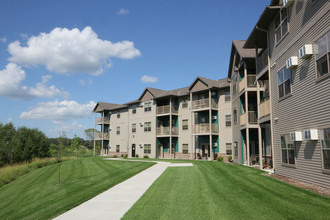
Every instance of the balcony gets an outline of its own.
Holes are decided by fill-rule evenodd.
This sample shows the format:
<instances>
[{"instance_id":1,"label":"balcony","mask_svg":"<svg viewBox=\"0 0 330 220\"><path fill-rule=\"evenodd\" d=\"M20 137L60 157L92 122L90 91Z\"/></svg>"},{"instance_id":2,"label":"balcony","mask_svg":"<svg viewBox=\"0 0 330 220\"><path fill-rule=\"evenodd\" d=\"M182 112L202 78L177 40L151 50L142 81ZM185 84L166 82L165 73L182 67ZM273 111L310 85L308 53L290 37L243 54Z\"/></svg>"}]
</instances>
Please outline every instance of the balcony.
<instances>
[{"instance_id":1,"label":"balcony","mask_svg":"<svg viewBox=\"0 0 330 220\"><path fill-rule=\"evenodd\" d=\"M257 86L255 82L256 80L256 75L247 75L247 87L255 87ZM239 92L243 91L243 89L244 89L246 85L245 84L245 78L242 78L240 82L239 83Z\"/></svg>"},{"instance_id":2,"label":"balcony","mask_svg":"<svg viewBox=\"0 0 330 220\"><path fill-rule=\"evenodd\" d=\"M249 124L256 124L258 123L257 116L257 112L255 111L248 111L249 120ZM244 113L240 115L240 126L246 125L246 113Z\"/></svg>"},{"instance_id":3,"label":"balcony","mask_svg":"<svg viewBox=\"0 0 330 220\"><path fill-rule=\"evenodd\" d=\"M259 117L258 117L259 119L266 116L270 114L270 101L271 100L267 99L265 100L259 104Z\"/></svg>"},{"instance_id":4,"label":"balcony","mask_svg":"<svg viewBox=\"0 0 330 220\"><path fill-rule=\"evenodd\" d=\"M209 98L204 99L194 100L192 103L192 109L194 110L199 109L208 108L210 107L209 102ZM212 98L211 99L211 107L214 108L218 108L218 105L216 100Z\"/></svg>"},{"instance_id":5,"label":"balcony","mask_svg":"<svg viewBox=\"0 0 330 220\"><path fill-rule=\"evenodd\" d=\"M164 114L168 114L170 113L170 109L171 109L170 105L167 105L163 106L158 106L157 109L157 115ZM172 113L178 113L178 110L172 106Z\"/></svg>"},{"instance_id":6,"label":"balcony","mask_svg":"<svg viewBox=\"0 0 330 220\"><path fill-rule=\"evenodd\" d=\"M160 136L163 135L170 135L170 127L157 127L156 130L156 135ZM176 127L172 127L172 130L171 135L178 135L178 128Z\"/></svg>"},{"instance_id":7,"label":"balcony","mask_svg":"<svg viewBox=\"0 0 330 220\"><path fill-rule=\"evenodd\" d=\"M104 132L106 133L100 132L94 132L94 139L97 140L102 140L109 139L109 132Z\"/></svg>"},{"instance_id":8,"label":"balcony","mask_svg":"<svg viewBox=\"0 0 330 220\"><path fill-rule=\"evenodd\" d=\"M110 122L110 118L108 117L98 117L95 119L95 123L98 124L104 124L102 123L109 124Z\"/></svg>"},{"instance_id":9,"label":"balcony","mask_svg":"<svg viewBox=\"0 0 330 220\"><path fill-rule=\"evenodd\" d=\"M210 133L210 124L208 123L203 123L201 124L194 124L193 127L193 133L196 134L206 134ZM212 123L211 126L211 133L218 133L219 131L219 125L214 123Z\"/></svg>"},{"instance_id":10,"label":"balcony","mask_svg":"<svg viewBox=\"0 0 330 220\"><path fill-rule=\"evenodd\" d=\"M268 66L268 50L267 48L259 58L258 56L257 63L257 72L258 74Z\"/></svg>"}]
</instances>

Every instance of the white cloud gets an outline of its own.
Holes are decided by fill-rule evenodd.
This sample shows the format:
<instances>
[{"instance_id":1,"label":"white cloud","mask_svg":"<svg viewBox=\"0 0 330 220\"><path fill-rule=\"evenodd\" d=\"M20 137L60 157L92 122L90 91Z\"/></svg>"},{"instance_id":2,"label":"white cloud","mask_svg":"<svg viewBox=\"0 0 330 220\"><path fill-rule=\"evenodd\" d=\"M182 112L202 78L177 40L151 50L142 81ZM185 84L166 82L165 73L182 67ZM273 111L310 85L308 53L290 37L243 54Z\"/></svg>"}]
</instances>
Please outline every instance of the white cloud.
<instances>
[{"instance_id":1,"label":"white cloud","mask_svg":"<svg viewBox=\"0 0 330 220\"><path fill-rule=\"evenodd\" d=\"M122 8L116 13L119 15L125 15L129 13L129 10L124 8Z\"/></svg>"},{"instance_id":2,"label":"white cloud","mask_svg":"<svg viewBox=\"0 0 330 220\"><path fill-rule=\"evenodd\" d=\"M151 76L143 75L141 79L142 82L147 83L154 83L158 81L158 78L156 77Z\"/></svg>"},{"instance_id":3,"label":"white cloud","mask_svg":"<svg viewBox=\"0 0 330 220\"><path fill-rule=\"evenodd\" d=\"M10 116L10 118L8 118L7 122L9 123L13 122L13 120Z\"/></svg>"},{"instance_id":4,"label":"white cloud","mask_svg":"<svg viewBox=\"0 0 330 220\"><path fill-rule=\"evenodd\" d=\"M0 96L16 99L28 99L39 98L43 97L46 98L50 98L56 96L61 96L65 98L69 98L69 93L65 91L61 91L61 90L52 85L48 87L47 84L51 77L50 75L42 76L42 82L37 83L35 87L28 87L20 84L26 77L25 71L21 69L21 67L13 63L9 63L4 70L0 70Z\"/></svg>"},{"instance_id":5,"label":"white cloud","mask_svg":"<svg viewBox=\"0 0 330 220\"><path fill-rule=\"evenodd\" d=\"M29 38L28 35L29 34L21 33L20 34L21 38L25 40L27 40Z\"/></svg>"},{"instance_id":6,"label":"white cloud","mask_svg":"<svg viewBox=\"0 0 330 220\"><path fill-rule=\"evenodd\" d=\"M40 35L30 37L27 42L27 46L21 46L21 42L17 41L13 42L8 45L8 50L11 55L9 59L12 62L27 66L31 66L44 65L50 71L62 74L67 73L87 72L93 75L98 75L102 73L104 67L109 68L111 65L111 57L126 59L130 59L141 55L140 51L134 47L134 43L130 41L123 41L115 43L106 40L102 40L98 38L97 34L93 31L91 27L87 26L81 31L76 28L70 30L66 28L55 28L49 33L41 33Z\"/></svg>"},{"instance_id":7,"label":"white cloud","mask_svg":"<svg viewBox=\"0 0 330 220\"><path fill-rule=\"evenodd\" d=\"M92 115L92 111L96 104L94 101L84 104L80 104L75 101L71 101L67 100L62 101L54 100L56 101L38 103L36 107L32 107L29 111L21 113L20 118L24 119L43 120L48 120L56 123L78 118L83 118Z\"/></svg>"},{"instance_id":8,"label":"white cloud","mask_svg":"<svg viewBox=\"0 0 330 220\"><path fill-rule=\"evenodd\" d=\"M1 43L2 41L4 43L8 40L4 37L0 39Z\"/></svg>"},{"instance_id":9,"label":"white cloud","mask_svg":"<svg viewBox=\"0 0 330 220\"><path fill-rule=\"evenodd\" d=\"M89 85L91 85L93 82L91 78L87 78L89 79L87 80L80 79L79 81L82 86Z\"/></svg>"}]
</instances>

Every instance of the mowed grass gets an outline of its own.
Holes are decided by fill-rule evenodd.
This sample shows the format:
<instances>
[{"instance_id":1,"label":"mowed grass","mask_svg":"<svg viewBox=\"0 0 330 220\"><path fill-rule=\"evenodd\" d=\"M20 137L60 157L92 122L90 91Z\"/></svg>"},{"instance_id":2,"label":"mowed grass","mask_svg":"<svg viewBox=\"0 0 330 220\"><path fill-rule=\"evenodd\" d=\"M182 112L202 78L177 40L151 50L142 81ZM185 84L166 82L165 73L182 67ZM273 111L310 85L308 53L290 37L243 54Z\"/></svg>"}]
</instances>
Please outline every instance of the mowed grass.
<instances>
[{"instance_id":1,"label":"mowed grass","mask_svg":"<svg viewBox=\"0 0 330 220\"><path fill-rule=\"evenodd\" d=\"M310 192L262 175L262 171L238 165L228 164L217 162L193 162L195 167L173 167L169 168L161 175L141 198L125 215L123 219L277 219L330 219L330 198Z\"/></svg>"},{"instance_id":2,"label":"mowed grass","mask_svg":"<svg viewBox=\"0 0 330 220\"><path fill-rule=\"evenodd\" d=\"M61 168L61 185L58 184L58 164L52 165L34 170L1 187L0 190L0 219L50 219L72 208L136 174L153 165L153 163L118 161L109 161L97 157L91 158L76 159L63 162Z\"/></svg>"}]
</instances>

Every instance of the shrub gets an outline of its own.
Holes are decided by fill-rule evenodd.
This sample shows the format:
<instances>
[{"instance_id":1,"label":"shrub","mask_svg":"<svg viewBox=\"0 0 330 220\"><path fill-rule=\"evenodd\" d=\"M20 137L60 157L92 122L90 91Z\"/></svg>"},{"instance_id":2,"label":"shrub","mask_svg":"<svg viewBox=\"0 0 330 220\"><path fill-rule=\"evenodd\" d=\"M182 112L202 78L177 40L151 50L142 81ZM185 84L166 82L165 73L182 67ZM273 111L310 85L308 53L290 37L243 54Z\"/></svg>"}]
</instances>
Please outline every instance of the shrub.
<instances>
[{"instance_id":1,"label":"shrub","mask_svg":"<svg viewBox=\"0 0 330 220\"><path fill-rule=\"evenodd\" d=\"M122 156L124 157L122 158L127 159L128 157L128 155L126 154Z\"/></svg>"},{"instance_id":2,"label":"shrub","mask_svg":"<svg viewBox=\"0 0 330 220\"><path fill-rule=\"evenodd\" d=\"M217 161L223 161L224 158L221 156L219 156L215 159L217 159Z\"/></svg>"},{"instance_id":3,"label":"shrub","mask_svg":"<svg viewBox=\"0 0 330 220\"><path fill-rule=\"evenodd\" d=\"M231 162L232 162L232 155L229 155L228 157L228 161Z\"/></svg>"},{"instance_id":4,"label":"shrub","mask_svg":"<svg viewBox=\"0 0 330 220\"><path fill-rule=\"evenodd\" d=\"M139 158L139 155L137 153L135 157L138 158Z\"/></svg>"},{"instance_id":5,"label":"shrub","mask_svg":"<svg viewBox=\"0 0 330 220\"><path fill-rule=\"evenodd\" d=\"M117 158L117 155L114 155L113 158Z\"/></svg>"},{"instance_id":6,"label":"shrub","mask_svg":"<svg viewBox=\"0 0 330 220\"><path fill-rule=\"evenodd\" d=\"M148 155L144 155L144 158L149 158L149 156Z\"/></svg>"}]
</instances>

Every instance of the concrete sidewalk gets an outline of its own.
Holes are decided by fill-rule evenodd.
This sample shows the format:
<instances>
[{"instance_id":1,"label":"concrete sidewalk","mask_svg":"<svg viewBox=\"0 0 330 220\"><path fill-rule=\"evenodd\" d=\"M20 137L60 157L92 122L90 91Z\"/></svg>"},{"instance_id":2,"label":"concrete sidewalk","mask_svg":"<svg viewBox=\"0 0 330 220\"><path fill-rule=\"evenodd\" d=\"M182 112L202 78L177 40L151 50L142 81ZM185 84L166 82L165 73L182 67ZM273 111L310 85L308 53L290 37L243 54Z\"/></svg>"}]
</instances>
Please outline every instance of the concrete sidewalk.
<instances>
[{"instance_id":1,"label":"concrete sidewalk","mask_svg":"<svg viewBox=\"0 0 330 220\"><path fill-rule=\"evenodd\" d=\"M125 181L119 184L100 194L76 207L61 215L54 219L59 220L90 219L109 219L113 220L120 219L134 204L144 193L152 184L168 167L194 166L190 163L179 163L173 164L168 162L148 161L149 162L154 162L158 163Z\"/></svg>"}]
</instances>

